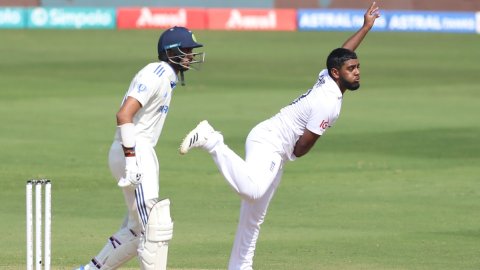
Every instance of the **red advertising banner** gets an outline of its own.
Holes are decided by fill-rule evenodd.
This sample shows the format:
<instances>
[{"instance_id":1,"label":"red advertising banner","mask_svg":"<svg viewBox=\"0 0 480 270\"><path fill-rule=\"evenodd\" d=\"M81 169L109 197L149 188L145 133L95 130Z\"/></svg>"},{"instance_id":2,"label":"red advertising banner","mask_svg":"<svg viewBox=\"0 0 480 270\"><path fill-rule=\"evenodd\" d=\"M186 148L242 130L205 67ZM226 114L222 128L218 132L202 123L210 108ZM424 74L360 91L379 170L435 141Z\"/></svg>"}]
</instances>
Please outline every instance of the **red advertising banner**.
<instances>
[{"instance_id":1,"label":"red advertising banner","mask_svg":"<svg viewBox=\"0 0 480 270\"><path fill-rule=\"evenodd\" d=\"M297 14L295 9L214 9L207 9L208 17L208 29L217 30L247 30L270 31L295 31L297 28Z\"/></svg>"},{"instance_id":2,"label":"red advertising banner","mask_svg":"<svg viewBox=\"0 0 480 270\"><path fill-rule=\"evenodd\" d=\"M145 7L141 8L118 8L117 13L117 25L118 29L140 29L151 28L149 29L157 28L164 29L175 26L182 26L191 29L206 29L207 25L206 21L207 17L206 9L184 8L154 8Z\"/></svg>"}]
</instances>

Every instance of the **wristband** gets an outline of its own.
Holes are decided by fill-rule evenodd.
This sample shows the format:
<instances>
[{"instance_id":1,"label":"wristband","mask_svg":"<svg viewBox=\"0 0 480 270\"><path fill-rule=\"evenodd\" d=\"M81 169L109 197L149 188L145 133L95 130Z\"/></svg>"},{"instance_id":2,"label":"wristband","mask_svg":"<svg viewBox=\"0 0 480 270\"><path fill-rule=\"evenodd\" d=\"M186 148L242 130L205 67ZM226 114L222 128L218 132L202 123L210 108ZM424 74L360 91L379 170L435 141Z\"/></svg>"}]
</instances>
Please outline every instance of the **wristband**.
<instances>
[{"instance_id":1,"label":"wristband","mask_svg":"<svg viewBox=\"0 0 480 270\"><path fill-rule=\"evenodd\" d=\"M126 157L134 157L136 156L135 149L134 147L130 148L128 148L122 145L123 150L125 158Z\"/></svg>"},{"instance_id":2,"label":"wristband","mask_svg":"<svg viewBox=\"0 0 480 270\"><path fill-rule=\"evenodd\" d=\"M122 145L126 148L134 148L135 146L135 127L133 123L126 123L119 126L121 138Z\"/></svg>"}]
</instances>

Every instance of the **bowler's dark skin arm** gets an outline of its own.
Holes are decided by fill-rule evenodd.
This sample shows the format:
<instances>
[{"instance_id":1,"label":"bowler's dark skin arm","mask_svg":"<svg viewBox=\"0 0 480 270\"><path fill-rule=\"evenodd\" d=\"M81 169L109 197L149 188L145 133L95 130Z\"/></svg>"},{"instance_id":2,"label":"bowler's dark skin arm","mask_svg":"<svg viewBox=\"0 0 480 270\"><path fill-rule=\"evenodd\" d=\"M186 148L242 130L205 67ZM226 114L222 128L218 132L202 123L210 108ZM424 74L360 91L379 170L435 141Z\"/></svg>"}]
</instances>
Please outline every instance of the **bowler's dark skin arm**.
<instances>
[{"instance_id":1,"label":"bowler's dark skin arm","mask_svg":"<svg viewBox=\"0 0 480 270\"><path fill-rule=\"evenodd\" d=\"M304 155L309 152L309 151L314 145L320 136L320 135L316 134L312 132L307 129L305 129L304 134L300 136L300 137L296 143L294 149L293 153L296 157L300 157Z\"/></svg>"}]
</instances>

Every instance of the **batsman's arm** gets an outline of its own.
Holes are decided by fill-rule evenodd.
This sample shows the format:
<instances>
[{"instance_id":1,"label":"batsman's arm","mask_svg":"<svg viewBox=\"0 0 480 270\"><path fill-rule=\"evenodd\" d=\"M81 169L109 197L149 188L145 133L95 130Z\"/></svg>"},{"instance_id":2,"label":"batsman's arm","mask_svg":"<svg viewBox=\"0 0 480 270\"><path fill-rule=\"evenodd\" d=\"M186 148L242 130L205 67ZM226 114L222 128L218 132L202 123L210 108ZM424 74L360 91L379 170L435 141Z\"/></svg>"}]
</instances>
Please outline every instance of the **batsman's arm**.
<instances>
[{"instance_id":1,"label":"batsman's arm","mask_svg":"<svg viewBox=\"0 0 480 270\"><path fill-rule=\"evenodd\" d=\"M141 106L139 101L132 97L128 97L122 105L120 109L116 115L117 122L117 126L120 128L121 138L125 156L130 157L135 156L135 149L134 151L135 143L135 134L133 122L133 119L136 113L140 110Z\"/></svg>"},{"instance_id":2,"label":"batsman's arm","mask_svg":"<svg viewBox=\"0 0 480 270\"><path fill-rule=\"evenodd\" d=\"M125 158L125 177L120 178L117 184L123 188L132 185L137 185L141 183L142 177L143 175L138 166L135 148L136 141L135 134L135 126L133 123L133 119L135 115L141 108L141 103L136 99L132 97L128 97L122 105L120 109L116 114L117 124L120 130L121 140L122 145Z\"/></svg>"},{"instance_id":3,"label":"batsman's arm","mask_svg":"<svg viewBox=\"0 0 480 270\"><path fill-rule=\"evenodd\" d=\"M365 37L373 26L375 21L379 16L380 18L379 8L376 4L376 2L373 2L364 15L364 23L362 27L354 34L348 39L346 40L342 46L342 47L350 50L355 51Z\"/></svg>"}]
</instances>

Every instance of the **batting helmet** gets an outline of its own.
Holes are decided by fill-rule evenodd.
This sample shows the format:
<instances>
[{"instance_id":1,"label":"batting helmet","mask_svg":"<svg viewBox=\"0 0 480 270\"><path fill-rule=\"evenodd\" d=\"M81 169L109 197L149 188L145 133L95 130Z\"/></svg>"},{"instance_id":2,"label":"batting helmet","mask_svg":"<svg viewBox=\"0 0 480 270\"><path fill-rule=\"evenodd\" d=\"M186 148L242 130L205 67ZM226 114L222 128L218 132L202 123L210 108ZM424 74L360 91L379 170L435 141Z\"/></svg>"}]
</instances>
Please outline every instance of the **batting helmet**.
<instances>
[{"instance_id":1,"label":"batting helmet","mask_svg":"<svg viewBox=\"0 0 480 270\"><path fill-rule=\"evenodd\" d=\"M188 29L184 27L175 26L162 33L159 39L158 44L158 54L161 55L161 53L167 50L174 48L181 48L179 49L188 48L194 48L203 47L203 44L197 43L195 38L192 32Z\"/></svg>"}]
</instances>

